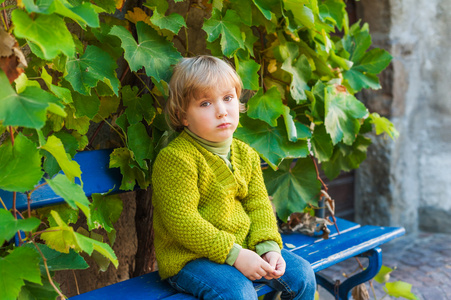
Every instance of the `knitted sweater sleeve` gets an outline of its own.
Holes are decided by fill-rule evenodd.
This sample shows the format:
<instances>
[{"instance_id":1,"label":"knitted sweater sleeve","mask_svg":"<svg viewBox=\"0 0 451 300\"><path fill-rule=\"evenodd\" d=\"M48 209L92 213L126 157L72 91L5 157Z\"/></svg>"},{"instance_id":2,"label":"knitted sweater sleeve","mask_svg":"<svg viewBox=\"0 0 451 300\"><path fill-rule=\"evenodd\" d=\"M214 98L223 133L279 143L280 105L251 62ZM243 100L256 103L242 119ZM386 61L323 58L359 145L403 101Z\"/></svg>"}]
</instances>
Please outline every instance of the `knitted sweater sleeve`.
<instances>
[{"instance_id":1,"label":"knitted sweater sleeve","mask_svg":"<svg viewBox=\"0 0 451 300\"><path fill-rule=\"evenodd\" d=\"M251 154L252 166L252 174L248 186L248 194L242 201L243 206L251 220L251 225L248 237L248 248L254 251L257 244L266 241L275 241L281 249L283 246L281 237L278 231L277 222L270 202L260 166L260 159L258 155L254 150Z\"/></svg>"},{"instance_id":2,"label":"knitted sweater sleeve","mask_svg":"<svg viewBox=\"0 0 451 300\"><path fill-rule=\"evenodd\" d=\"M233 246L235 238L232 234L219 230L199 214L198 207L200 196L197 183L198 179L198 172L193 157L187 155L181 151L166 148L165 151L161 151L154 165L152 178L153 188L153 198L154 210L160 217L164 226L170 237L182 246L199 255L218 263L224 263L229 252Z\"/></svg>"}]
</instances>

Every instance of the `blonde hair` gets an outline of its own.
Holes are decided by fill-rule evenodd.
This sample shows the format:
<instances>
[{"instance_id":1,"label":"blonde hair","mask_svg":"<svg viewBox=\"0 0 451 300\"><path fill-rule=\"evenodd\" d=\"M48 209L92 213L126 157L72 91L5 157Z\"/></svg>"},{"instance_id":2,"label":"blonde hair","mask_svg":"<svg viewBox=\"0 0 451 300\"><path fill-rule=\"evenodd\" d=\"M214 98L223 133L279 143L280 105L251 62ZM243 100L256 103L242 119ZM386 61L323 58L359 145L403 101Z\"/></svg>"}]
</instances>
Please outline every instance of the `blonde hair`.
<instances>
[{"instance_id":1,"label":"blonde hair","mask_svg":"<svg viewBox=\"0 0 451 300\"><path fill-rule=\"evenodd\" d=\"M177 131L181 131L184 127L183 123L189 103L197 97L203 92L213 89L218 85L229 84L235 87L238 100L241 96L242 84L241 79L232 66L225 61L212 56L203 55L190 58L184 58L175 66L173 74L169 83L169 96L166 105L166 110L168 122L171 128Z\"/></svg>"}]
</instances>

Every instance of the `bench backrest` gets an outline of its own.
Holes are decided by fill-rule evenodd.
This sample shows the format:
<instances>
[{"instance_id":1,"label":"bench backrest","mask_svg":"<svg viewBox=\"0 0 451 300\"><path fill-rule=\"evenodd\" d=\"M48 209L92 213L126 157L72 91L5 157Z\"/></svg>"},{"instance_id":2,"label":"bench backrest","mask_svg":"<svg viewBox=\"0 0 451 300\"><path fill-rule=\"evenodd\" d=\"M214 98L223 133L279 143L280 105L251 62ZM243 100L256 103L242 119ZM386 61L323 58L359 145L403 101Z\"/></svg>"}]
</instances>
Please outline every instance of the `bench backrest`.
<instances>
[{"instance_id":1,"label":"bench backrest","mask_svg":"<svg viewBox=\"0 0 451 300\"><path fill-rule=\"evenodd\" d=\"M82 172L83 189L88 197L96 193L104 193L112 190L112 194L120 192L119 188L121 184L122 176L118 168L109 168L109 157L112 151L111 149L105 149L103 150L84 151L78 153L74 156L74 160L79 164ZM49 185L44 185L32 193L30 205L32 209L36 209L46 206L60 204L65 202L63 198L55 194ZM22 211L27 209L27 195L24 193L16 193L16 209ZM0 196L9 210L13 207L13 193L8 191L0 190ZM39 184L44 183L44 178Z\"/></svg>"}]
</instances>

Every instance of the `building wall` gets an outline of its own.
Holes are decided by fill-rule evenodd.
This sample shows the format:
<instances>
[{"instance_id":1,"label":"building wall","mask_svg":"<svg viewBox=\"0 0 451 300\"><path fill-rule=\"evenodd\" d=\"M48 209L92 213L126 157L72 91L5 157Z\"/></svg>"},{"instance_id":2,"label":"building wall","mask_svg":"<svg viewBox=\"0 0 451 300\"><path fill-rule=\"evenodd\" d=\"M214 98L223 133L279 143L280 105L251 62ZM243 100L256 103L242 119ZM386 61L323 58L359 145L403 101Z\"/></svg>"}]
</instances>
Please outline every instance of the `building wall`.
<instances>
[{"instance_id":1,"label":"building wall","mask_svg":"<svg viewBox=\"0 0 451 300\"><path fill-rule=\"evenodd\" d=\"M356 179L356 218L358 222L385 225L401 225L411 232L420 229L441 232L451 232L451 98L448 94L448 79L451 74L451 41L450 37L451 21L451 2L446 0L385 0L379 1L363 0L358 3L358 14L364 21L369 23L374 45L387 49L393 56L392 65L380 76L384 89L374 92L366 91L361 95L372 111L376 111L390 118L401 134L395 142L383 137L374 137L374 144L369 151L367 160L357 172Z\"/></svg>"}]
</instances>

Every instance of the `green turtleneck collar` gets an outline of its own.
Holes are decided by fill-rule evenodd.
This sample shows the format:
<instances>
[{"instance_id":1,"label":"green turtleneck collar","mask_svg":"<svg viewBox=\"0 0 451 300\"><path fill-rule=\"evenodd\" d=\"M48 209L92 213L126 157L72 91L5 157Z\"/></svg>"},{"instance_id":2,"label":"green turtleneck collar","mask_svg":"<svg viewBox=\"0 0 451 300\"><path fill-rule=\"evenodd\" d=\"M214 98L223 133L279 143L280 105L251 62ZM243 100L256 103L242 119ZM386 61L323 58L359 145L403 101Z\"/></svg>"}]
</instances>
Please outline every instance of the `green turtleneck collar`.
<instances>
[{"instance_id":1,"label":"green turtleneck collar","mask_svg":"<svg viewBox=\"0 0 451 300\"><path fill-rule=\"evenodd\" d=\"M192 132L186 127L185 126L184 131L188 134L207 150L223 159L229 168L232 169L231 163L230 160L230 151L233 138L234 137L231 137L224 141L220 142L212 142L204 139Z\"/></svg>"}]
</instances>

